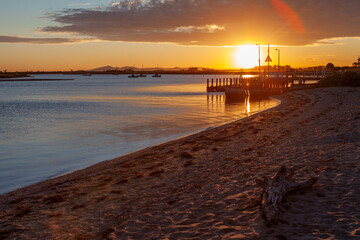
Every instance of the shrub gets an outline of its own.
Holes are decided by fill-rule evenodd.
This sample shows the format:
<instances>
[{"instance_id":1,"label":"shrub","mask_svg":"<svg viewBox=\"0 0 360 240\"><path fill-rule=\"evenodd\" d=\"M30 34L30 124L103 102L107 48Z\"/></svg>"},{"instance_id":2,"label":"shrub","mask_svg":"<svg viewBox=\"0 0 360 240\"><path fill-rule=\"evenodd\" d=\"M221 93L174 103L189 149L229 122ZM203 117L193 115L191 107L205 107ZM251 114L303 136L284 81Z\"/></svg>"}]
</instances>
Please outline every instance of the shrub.
<instances>
[{"instance_id":1,"label":"shrub","mask_svg":"<svg viewBox=\"0 0 360 240\"><path fill-rule=\"evenodd\" d=\"M318 86L321 87L340 86L360 87L360 72L358 72L350 71L352 72L336 73L326 77L318 82Z\"/></svg>"}]
</instances>

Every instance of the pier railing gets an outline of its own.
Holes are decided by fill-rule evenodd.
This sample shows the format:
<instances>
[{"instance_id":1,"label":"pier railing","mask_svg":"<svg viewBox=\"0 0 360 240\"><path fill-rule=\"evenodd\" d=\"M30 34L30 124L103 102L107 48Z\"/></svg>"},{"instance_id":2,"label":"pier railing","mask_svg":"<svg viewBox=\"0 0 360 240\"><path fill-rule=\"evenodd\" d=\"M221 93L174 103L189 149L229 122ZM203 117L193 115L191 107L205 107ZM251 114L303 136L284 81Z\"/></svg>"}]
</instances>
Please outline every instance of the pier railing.
<instances>
[{"instance_id":1,"label":"pier railing","mask_svg":"<svg viewBox=\"0 0 360 240\"><path fill-rule=\"evenodd\" d=\"M244 79L244 78L237 77L235 78L217 78L207 79L207 92L223 92L225 91L225 87L234 86L240 86L242 83Z\"/></svg>"},{"instance_id":2,"label":"pier railing","mask_svg":"<svg viewBox=\"0 0 360 240\"><path fill-rule=\"evenodd\" d=\"M255 88L264 88L268 89L277 88L286 88L290 87L291 80L284 78L268 78L264 79L260 82L258 77L254 77L252 78L223 78L207 79L207 92L225 92L225 88L228 87L232 87L248 89Z\"/></svg>"}]
</instances>

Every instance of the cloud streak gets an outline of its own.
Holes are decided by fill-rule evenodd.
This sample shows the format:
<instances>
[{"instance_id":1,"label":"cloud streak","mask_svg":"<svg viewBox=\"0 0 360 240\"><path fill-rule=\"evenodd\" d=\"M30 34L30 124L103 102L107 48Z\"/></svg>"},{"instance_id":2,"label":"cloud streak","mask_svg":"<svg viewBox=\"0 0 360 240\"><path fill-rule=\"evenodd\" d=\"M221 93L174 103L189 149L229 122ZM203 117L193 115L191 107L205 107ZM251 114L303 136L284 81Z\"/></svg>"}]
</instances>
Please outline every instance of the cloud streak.
<instances>
[{"instance_id":1,"label":"cloud streak","mask_svg":"<svg viewBox=\"0 0 360 240\"><path fill-rule=\"evenodd\" d=\"M75 38L33 38L14 36L0 36L0 43L22 43L41 44L60 44L73 43L77 43L89 41L93 41L94 39L85 38L81 39Z\"/></svg>"}]
</instances>

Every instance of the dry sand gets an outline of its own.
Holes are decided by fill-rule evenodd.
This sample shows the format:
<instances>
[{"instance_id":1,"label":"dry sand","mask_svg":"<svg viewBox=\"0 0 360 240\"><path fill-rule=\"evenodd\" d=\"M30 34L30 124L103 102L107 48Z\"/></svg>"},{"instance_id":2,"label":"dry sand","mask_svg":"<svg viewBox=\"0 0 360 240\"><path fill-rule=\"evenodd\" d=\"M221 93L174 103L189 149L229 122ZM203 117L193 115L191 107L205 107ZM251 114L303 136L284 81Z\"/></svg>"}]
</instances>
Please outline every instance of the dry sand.
<instances>
[{"instance_id":1,"label":"dry sand","mask_svg":"<svg viewBox=\"0 0 360 240\"><path fill-rule=\"evenodd\" d=\"M280 96L283 102L278 107L233 123L102 163L83 170L43 182L0 196L0 238L19 239L294 239L360 239L360 88L326 88L292 92ZM255 184L255 180L263 175L272 176L281 165L294 168L298 181L313 176L320 178L313 189L290 195L284 203L279 224L274 226L266 226L261 218L259 207L260 188Z\"/></svg>"}]
</instances>

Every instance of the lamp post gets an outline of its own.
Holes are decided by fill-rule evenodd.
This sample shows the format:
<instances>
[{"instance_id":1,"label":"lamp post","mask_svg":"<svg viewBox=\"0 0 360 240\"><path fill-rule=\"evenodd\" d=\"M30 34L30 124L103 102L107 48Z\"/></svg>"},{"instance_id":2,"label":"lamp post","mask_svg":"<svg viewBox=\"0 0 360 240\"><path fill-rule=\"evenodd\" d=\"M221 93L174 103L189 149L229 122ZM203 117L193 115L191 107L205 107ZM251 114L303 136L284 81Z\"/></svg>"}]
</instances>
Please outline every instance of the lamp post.
<instances>
[{"instance_id":1,"label":"lamp post","mask_svg":"<svg viewBox=\"0 0 360 240\"><path fill-rule=\"evenodd\" d=\"M260 44L256 44L258 47L259 45L259 79L260 81L261 70L260 69L261 65L260 60L260 51L261 45Z\"/></svg>"},{"instance_id":2,"label":"lamp post","mask_svg":"<svg viewBox=\"0 0 360 240\"><path fill-rule=\"evenodd\" d=\"M274 50L278 51L278 73L280 77L280 49L276 49Z\"/></svg>"},{"instance_id":3,"label":"lamp post","mask_svg":"<svg viewBox=\"0 0 360 240\"><path fill-rule=\"evenodd\" d=\"M270 55L270 46L268 43L268 58L266 60L268 63L268 72L267 75L269 79L270 77L270 60L271 62Z\"/></svg>"}]
</instances>

